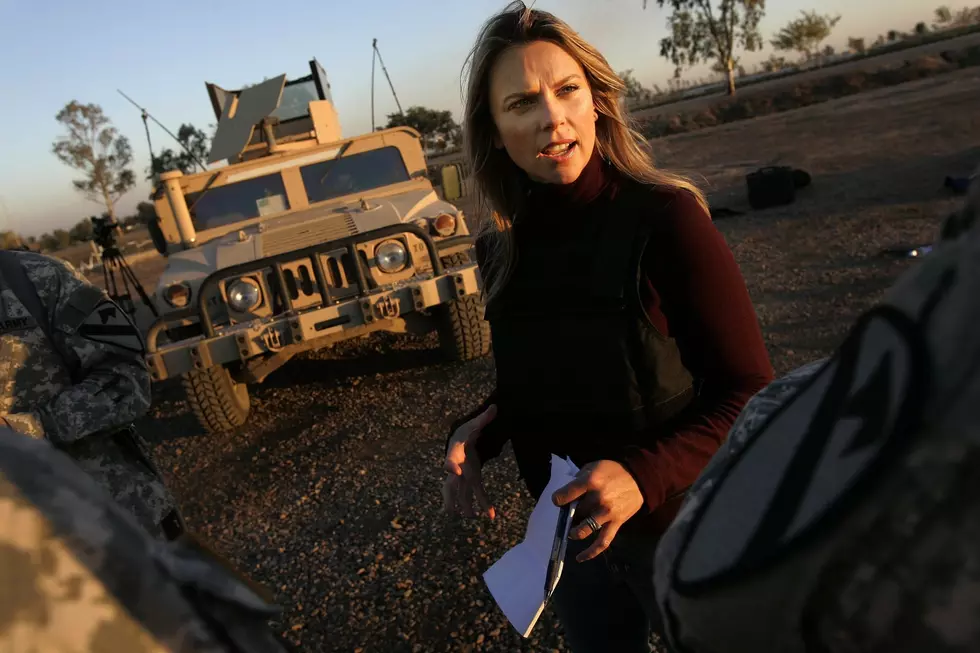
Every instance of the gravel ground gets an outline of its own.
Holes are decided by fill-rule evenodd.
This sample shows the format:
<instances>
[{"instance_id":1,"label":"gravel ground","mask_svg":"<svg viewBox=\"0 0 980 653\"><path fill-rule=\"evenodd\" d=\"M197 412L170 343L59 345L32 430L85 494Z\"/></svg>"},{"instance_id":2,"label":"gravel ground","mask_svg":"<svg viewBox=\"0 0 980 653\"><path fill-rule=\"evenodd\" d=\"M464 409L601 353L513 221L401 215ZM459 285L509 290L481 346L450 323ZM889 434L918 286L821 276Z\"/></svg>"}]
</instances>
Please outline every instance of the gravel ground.
<instances>
[{"instance_id":1,"label":"gravel ground","mask_svg":"<svg viewBox=\"0 0 980 653\"><path fill-rule=\"evenodd\" d=\"M482 583L481 573L521 536L530 505L509 450L487 468L488 487L502 514L496 522L460 522L440 514L441 457L449 422L492 390L492 361L448 365L439 361L434 337L379 336L297 358L253 390L253 413L249 424L235 433L209 437L200 432L175 382L158 386L155 404L139 428L156 444L156 454L194 529L250 576L273 590L285 611L275 627L304 651L564 651L560 627L548 612L526 642L505 621ZM715 205L744 210L743 174L763 164L782 163L807 169L814 180L793 205L718 221L747 278L777 374L831 352L851 324L912 261L883 258L881 248L930 242L942 216L955 204L942 190L943 177L968 173L980 160L980 118L974 100L980 96L980 71L969 70L798 110L655 141L661 165L698 172Z\"/></svg>"}]
</instances>

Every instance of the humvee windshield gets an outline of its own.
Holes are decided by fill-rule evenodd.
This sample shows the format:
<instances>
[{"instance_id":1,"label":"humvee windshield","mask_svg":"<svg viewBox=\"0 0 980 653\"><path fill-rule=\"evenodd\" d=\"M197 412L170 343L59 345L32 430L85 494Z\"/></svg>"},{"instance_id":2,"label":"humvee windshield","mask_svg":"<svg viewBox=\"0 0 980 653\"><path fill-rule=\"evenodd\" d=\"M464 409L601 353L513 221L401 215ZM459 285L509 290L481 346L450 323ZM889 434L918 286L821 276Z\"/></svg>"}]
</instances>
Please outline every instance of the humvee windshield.
<instances>
[{"instance_id":1,"label":"humvee windshield","mask_svg":"<svg viewBox=\"0 0 980 653\"><path fill-rule=\"evenodd\" d=\"M351 155L345 155L335 159L320 162L301 167L300 171L307 194L308 200L311 204L336 198L347 194L366 191L406 181L410 178L400 153L396 147L391 146Z\"/></svg>"},{"instance_id":2,"label":"humvee windshield","mask_svg":"<svg viewBox=\"0 0 980 653\"><path fill-rule=\"evenodd\" d=\"M411 180L399 150L395 147L389 146L307 165L299 168L310 204L329 200L353 193L363 192ZM281 173L275 173L226 185L213 187L205 191L187 194L186 199L195 228L204 230L285 211L290 208Z\"/></svg>"},{"instance_id":3,"label":"humvee windshield","mask_svg":"<svg viewBox=\"0 0 980 653\"><path fill-rule=\"evenodd\" d=\"M187 194L186 199L195 229L205 230L270 214L288 210L289 206L281 173L272 174L221 186L212 187L204 191Z\"/></svg>"}]
</instances>

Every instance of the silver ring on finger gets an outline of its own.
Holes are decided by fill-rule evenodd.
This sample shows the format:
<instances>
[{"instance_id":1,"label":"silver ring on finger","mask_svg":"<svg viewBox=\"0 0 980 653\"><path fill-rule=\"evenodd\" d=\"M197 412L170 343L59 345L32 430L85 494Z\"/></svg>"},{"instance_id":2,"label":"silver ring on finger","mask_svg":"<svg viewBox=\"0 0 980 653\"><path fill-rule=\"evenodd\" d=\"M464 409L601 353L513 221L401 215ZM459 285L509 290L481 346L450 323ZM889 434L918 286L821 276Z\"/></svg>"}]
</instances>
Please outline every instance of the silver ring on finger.
<instances>
[{"instance_id":1,"label":"silver ring on finger","mask_svg":"<svg viewBox=\"0 0 980 653\"><path fill-rule=\"evenodd\" d=\"M584 523L589 526L592 533L596 533L600 530L600 526L592 516L585 517Z\"/></svg>"}]
</instances>

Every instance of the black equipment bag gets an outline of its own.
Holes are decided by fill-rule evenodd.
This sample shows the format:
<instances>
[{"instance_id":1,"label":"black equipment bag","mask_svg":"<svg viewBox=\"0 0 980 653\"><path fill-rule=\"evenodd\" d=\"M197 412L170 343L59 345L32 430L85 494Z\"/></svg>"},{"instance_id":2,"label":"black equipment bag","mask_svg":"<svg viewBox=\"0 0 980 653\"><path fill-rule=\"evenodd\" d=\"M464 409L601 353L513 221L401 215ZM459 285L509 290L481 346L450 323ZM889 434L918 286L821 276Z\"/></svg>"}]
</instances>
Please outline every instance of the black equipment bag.
<instances>
[{"instance_id":1,"label":"black equipment bag","mask_svg":"<svg viewBox=\"0 0 980 653\"><path fill-rule=\"evenodd\" d=\"M746 175L749 205L755 210L790 204L795 200L795 193L797 186L794 170L790 167L784 166L773 166L760 169Z\"/></svg>"}]
</instances>

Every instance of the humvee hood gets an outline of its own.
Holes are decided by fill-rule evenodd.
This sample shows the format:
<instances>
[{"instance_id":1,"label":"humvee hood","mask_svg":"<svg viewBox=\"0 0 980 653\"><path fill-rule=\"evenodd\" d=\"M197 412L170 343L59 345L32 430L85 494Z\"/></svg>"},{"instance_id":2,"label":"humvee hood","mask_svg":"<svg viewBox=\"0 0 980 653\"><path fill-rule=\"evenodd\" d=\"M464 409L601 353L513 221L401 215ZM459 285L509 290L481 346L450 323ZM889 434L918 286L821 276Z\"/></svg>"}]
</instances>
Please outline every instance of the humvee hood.
<instances>
[{"instance_id":1,"label":"humvee hood","mask_svg":"<svg viewBox=\"0 0 980 653\"><path fill-rule=\"evenodd\" d=\"M194 298L202 281L216 270L375 230L389 225L403 223L445 212L456 213L457 209L450 203L440 200L432 189L420 189L381 197L365 196L363 206L360 198L346 198L342 201L326 202L237 228L229 224L226 233L215 235L199 246L170 254L166 269L157 283L157 295L172 283L183 282L190 286ZM160 307L169 312L175 309L161 302ZM198 237L208 238L207 232L200 232Z\"/></svg>"}]
</instances>

